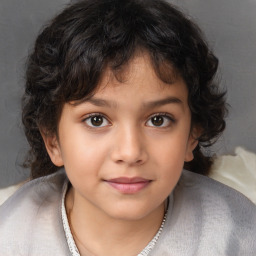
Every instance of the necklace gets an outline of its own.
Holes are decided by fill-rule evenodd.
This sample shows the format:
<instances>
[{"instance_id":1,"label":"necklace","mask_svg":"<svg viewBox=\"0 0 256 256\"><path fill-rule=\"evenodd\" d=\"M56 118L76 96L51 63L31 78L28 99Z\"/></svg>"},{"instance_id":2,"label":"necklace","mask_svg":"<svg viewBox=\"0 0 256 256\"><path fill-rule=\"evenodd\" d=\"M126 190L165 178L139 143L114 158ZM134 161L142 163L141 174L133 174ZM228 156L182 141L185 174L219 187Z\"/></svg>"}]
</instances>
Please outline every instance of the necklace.
<instances>
[{"instance_id":1,"label":"necklace","mask_svg":"<svg viewBox=\"0 0 256 256\"><path fill-rule=\"evenodd\" d=\"M159 238L162 232L167 216L167 214L168 208L167 208L164 215L161 225L157 233L154 237L149 243L143 250L142 252L137 255L138 256L145 256L149 255L150 251L153 249Z\"/></svg>"},{"instance_id":2,"label":"necklace","mask_svg":"<svg viewBox=\"0 0 256 256\"><path fill-rule=\"evenodd\" d=\"M63 190L61 208L61 214L63 226L68 246L72 256L81 256L75 242L73 237L72 234L73 233L79 243L87 250L80 241L76 235L74 231L72 233L71 231L67 216L67 213L65 207L65 198L68 187L68 183L67 181L64 185ZM150 252L151 252L158 240L162 232L167 216L168 209L169 203L169 199L167 199L167 201L165 205L165 213L160 227L157 233L153 238L147 245L137 256L148 256Z\"/></svg>"}]
</instances>

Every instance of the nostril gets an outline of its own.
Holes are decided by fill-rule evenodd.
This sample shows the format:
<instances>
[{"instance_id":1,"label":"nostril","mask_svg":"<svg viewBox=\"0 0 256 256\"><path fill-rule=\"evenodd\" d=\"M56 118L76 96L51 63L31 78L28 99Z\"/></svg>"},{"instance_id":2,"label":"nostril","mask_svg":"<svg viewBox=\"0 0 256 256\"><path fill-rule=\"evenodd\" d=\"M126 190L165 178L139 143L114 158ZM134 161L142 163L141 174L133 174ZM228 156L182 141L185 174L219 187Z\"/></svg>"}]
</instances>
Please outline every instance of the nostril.
<instances>
[{"instance_id":1,"label":"nostril","mask_svg":"<svg viewBox=\"0 0 256 256\"><path fill-rule=\"evenodd\" d=\"M131 161L119 159L119 160L114 161L119 164L127 163L131 165L139 165L143 164L144 161L142 159L134 160L136 161Z\"/></svg>"},{"instance_id":2,"label":"nostril","mask_svg":"<svg viewBox=\"0 0 256 256\"><path fill-rule=\"evenodd\" d=\"M144 162L140 159L136 161L136 164L142 164Z\"/></svg>"},{"instance_id":3,"label":"nostril","mask_svg":"<svg viewBox=\"0 0 256 256\"><path fill-rule=\"evenodd\" d=\"M138 136L133 135L133 136L129 133L125 133L123 132L120 137L120 138L115 140L113 146L113 147L110 152L111 159L116 163L120 164L124 164L125 163L129 165L139 165L143 164L146 160L147 158L147 154L145 148L139 139Z\"/></svg>"}]
</instances>

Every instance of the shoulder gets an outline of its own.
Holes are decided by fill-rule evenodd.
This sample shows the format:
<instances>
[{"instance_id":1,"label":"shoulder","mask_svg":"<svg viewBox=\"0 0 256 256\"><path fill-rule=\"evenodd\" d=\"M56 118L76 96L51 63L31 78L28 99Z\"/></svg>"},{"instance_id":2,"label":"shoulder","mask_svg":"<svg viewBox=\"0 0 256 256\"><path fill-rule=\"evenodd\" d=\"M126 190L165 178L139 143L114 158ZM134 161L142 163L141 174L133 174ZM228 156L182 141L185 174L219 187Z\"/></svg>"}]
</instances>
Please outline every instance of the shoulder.
<instances>
[{"instance_id":1,"label":"shoulder","mask_svg":"<svg viewBox=\"0 0 256 256\"><path fill-rule=\"evenodd\" d=\"M186 241L186 247L188 251L194 251L196 255L244 255L251 256L255 255L256 247L256 206L247 198L237 191L210 178L187 171L183 171L182 175L173 193L173 198L172 207L168 222L168 237L171 233L178 241Z\"/></svg>"},{"instance_id":2,"label":"shoulder","mask_svg":"<svg viewBox=\"0 0 256 256\"><path fill-rule=\"evenodd\" d=\"M61 238L60 208L62 193L62 189L66 179L65 171L59 171L57 173L31 181L25 184L0 207L0 254L5 252L4 250L9 251L9 255L14 255L18 251L22 252L22 255L27 255L29 250L30 254L33 246L38 248L38 244L43 244L43 242L48 242L53 238L52 234L58 235L58 231ZM14 254L10 254L10 250L13 251ZM50 242L48 246L52 247Z\"/></svg>"},{"instance_id":3,"label":"shoulder","mask_svg":"<svg viewBox=\"0 0 256 256\"><path fill-rule=\"evenodd\" d=\"M230 187L212 179L211 178L184 170L180 179L177 185L176 190L182 195L186 197L196 197L196 201L204 202L205 206L213 207L218 209L220 207L222 210L225 205L231 211L239 212L239 208L243 214L241 217L245 215L248 217L248 209L252 214L255 218L255 212L256 206L246 197L242 194L236 190ZM247 209L247 210L243 209L243 205ZM234 217L236 216L234 213Z\"/></svg>"},{"instance_id":4,"label":"shoulder","mask_svg":"<svg viewBox=\"0 0 256 256\"><path fill-rule=\"evenodd\" d=\"M255 224L254 232L256 232L256 206L249 199L239 192L234 189L223 184L208 177L198 174L193 173L188 171L184 171L178 184L176 190L178 198L185 201L189 200L195 205L200 205L206 215L210 218L214 217L218 217L218 221L224 220L226 217L229 221L233 221L234 226L238 229L245 230L250 231L252 224Z\"/></svg>"},{"instance_id":5,"label":"shoulder","mask_svg":"<svg viewBox=\"0 0 256 256\"><path fill-rule=\"evenodd\" d=\"M11 196L0 208L0 212L1 220L6 218L10 219L10 214L6 215L6 211L12 209L12 215L16 214L16 211L21 212L19 211L26 208L26 213L33 213L32 209L40 207L45 201L50 202L56 201L60 197L65 178L65 175L63 171L58 172L48 176L43 177L30 181L26 183Z\"/></svg>"}]
</instances>

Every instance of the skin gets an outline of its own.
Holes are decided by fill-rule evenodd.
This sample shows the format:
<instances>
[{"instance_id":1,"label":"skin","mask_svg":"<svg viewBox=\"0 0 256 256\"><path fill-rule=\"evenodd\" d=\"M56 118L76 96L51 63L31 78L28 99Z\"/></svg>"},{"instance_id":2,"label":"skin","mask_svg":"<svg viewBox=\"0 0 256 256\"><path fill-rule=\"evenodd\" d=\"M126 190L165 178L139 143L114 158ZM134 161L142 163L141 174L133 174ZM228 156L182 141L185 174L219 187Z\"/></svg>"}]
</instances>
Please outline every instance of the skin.
<instances>
[{"instance_id":1,"label":"skin","mask_svg":"<svg viewBox=\"0 0 256 256\"><path fill-rule=\"evenodd\" d=\"M58 136L49 136L43 135L47 150L54 164L58 166L64 165L68 177L72 185L66 196L66 207L72 232L81 254L85 253L93 255L121 255L137 255L155 235L161 224L164 213L164 202L179 180L183 167L184 161L191 161L193 157L193 151L197 144L195 130L191 128L191 113L187 102L188 94L186 85L181 77L176 77L173 83L167 85L157 77L151 65L149 56L145 53L136 56L129 62L122 74L122 82L107 69L94 96L88 101L77 104L66 103L63 108L58 129ZM145 180L141 188L121 184L117 189L110 181L121 177L130 178L138 177ZM96 114L97 127L92 121Z\"/></svg>"}]
</instances>

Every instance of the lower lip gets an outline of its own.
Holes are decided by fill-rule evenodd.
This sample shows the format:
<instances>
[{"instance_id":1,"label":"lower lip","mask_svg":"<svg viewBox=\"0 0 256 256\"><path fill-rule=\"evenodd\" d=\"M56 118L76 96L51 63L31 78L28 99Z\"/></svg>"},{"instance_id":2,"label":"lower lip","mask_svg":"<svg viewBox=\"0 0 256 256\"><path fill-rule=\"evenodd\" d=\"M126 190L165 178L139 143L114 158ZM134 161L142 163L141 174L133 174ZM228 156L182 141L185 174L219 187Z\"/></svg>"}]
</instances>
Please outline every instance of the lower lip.
<instances>
[{"instance_id":1,"label":"lower lip","mask_svg":"<svg viewBox=\"0 0 256 256\"><path fill-rule=\"evenodd\" d=\"M130 183L125 183L107 182L107 183L115 189L120 192L124 194L133 194L137 193L147 187L150 183L150 181L144 181L146 182Z\"/></svg>"}]
</instances>

